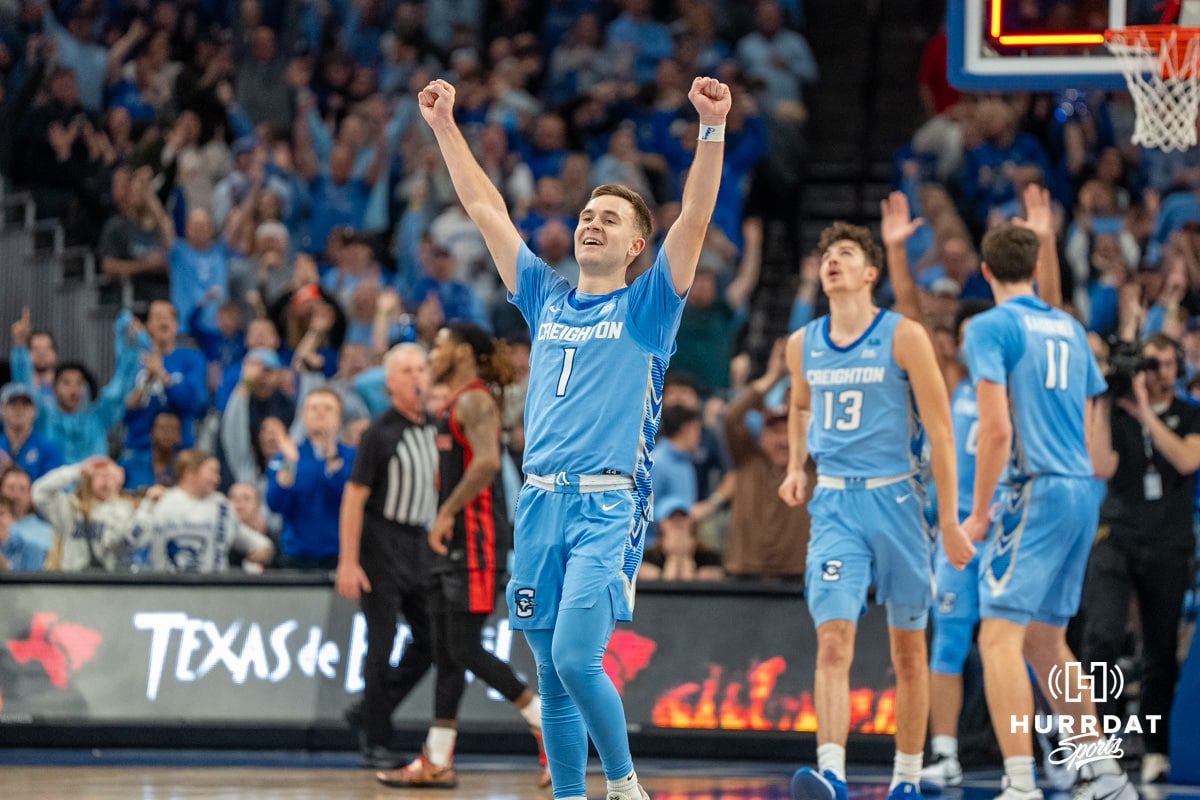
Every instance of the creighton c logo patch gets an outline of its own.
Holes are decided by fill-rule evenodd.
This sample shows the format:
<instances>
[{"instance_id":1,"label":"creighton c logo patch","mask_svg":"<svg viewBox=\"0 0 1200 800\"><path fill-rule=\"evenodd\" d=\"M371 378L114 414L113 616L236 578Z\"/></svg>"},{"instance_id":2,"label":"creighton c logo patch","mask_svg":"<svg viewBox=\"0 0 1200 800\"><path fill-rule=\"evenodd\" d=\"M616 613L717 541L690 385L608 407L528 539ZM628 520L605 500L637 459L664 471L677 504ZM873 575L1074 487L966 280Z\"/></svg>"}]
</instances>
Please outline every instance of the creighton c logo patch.
<instances>
[{"instance_id":1,"label":"creighton c logo patch","mask_svg":"<svg viewBox=\"0 0 1200 800\"><path fill-rule=\"evenodd\" d=\"M828 582L840 581L842 569L845 564L840 560L830 560L822 563L822 580Z\"/></svg>"},{"instance_id":2,"label":"creighton c logo patch","mask_svg":"<svg viewBox=\"0 0 1200 800\"><path fill-rule=\"evenodd\" d=\"M534 601L535 591L533 588L525 587L515 589L514 594L516 609L515 615L520 618L528 618L532 617L536 602Z\"/></svg>"}]
</instances>

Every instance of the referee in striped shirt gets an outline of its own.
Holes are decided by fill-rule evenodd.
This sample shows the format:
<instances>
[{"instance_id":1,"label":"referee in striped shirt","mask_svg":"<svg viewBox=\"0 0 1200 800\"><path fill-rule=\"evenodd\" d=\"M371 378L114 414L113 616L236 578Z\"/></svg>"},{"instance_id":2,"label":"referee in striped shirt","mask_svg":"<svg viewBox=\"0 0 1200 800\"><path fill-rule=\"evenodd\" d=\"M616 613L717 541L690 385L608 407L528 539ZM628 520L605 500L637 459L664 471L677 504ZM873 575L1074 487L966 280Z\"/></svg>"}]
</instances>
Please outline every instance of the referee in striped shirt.
<instances>
[{"instance_id":1,"label":"referee in striped shirt","mask_svg":"<svg viewBox=\"0 0 1200 800\"><path fill-rule=\"evenodd\" d=\"M430 553L426 534L436 514L438 462L435 424L426 417L425 404L430 384L428 360L424 349L412 343L395 346L385 357L386 385L393 405L363 433L341 504L339 561L336 576L336 591L347 599L359 602L366 621L367 649L363 666L364 692L359 713L348 712L348 718L359 725L364 766L381 770L397 766L402 760L390 750L392 713L432 665L432 648L423 582ZM402 612L413 634L397 667L389 666L398 612Z\"/></svg>"}]
</instances>

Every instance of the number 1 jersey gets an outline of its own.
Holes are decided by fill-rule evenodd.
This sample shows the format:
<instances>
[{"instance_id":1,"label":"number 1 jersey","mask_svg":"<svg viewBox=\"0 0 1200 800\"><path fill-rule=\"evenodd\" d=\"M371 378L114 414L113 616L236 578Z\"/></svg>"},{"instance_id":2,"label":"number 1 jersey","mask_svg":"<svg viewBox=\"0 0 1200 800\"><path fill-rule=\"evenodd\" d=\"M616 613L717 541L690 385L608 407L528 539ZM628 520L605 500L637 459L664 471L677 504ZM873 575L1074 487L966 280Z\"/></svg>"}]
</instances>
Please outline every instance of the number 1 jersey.
<instances>
[{"instance_id":1,"label":"number 1 jersey","mask_svg":"<svg viewBox=\"0 0 1200 800\"><path fill-rule=\"evenodd\" d=\"M606 295L580 294L523 244L516 265L517 292L508 296L529 323L532 341L529 384L525 412L525 448L523 466L527 474L547 475L562 472L593 475L612 472L634 476L640 495L649 496L651 455L661 414L663 379L679 327L684 301L676 292L665 255L660 251L652 267L628 286Z\"/></svg>"},{"instance_id":2,"label":"number 1 jersey","mask_svg":"<svg viewBox=\"0 0 1200 800\"><path fill-rule=\"evenodd\" d=\"M821 475L846 478L882 478L918 472L924 437L907 372L900 368L893 356L894 331L903 316L881 309L869 328L852 344L839 348L830 340L828 315L809 322L804 331L803 370L811 391L811 416L807 435L808 449Z\"/></svg>"}]
</instances>

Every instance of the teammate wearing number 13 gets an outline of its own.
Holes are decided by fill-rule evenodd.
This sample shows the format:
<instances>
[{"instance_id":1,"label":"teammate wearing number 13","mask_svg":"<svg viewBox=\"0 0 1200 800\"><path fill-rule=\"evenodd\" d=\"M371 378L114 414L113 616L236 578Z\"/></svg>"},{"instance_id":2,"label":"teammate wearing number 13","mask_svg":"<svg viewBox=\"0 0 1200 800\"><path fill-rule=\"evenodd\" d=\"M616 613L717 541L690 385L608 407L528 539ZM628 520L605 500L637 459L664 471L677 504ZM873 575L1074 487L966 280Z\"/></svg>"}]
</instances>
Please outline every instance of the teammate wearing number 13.
<instances>
[{"instance_id":1,"label":"teammate wearing number 13","mask_svg":"<svg viewBox=\"0 0 1200 800\"><path fill-rule=\"evenodd\" d=\"M920 324L874 305L871 292L879 275L880 251L866 228L837 222L822 233L820 279L830 302L830 314L813 321L789 339L787 355L793 383L789 419L790 455L788 473L778 493L790 506L804 502L808 492L804 463L810 454L817 465L818 482L809 508L812 524L806 571L806 599L818 631L814 697L817 719L818 769L801 768L792 779L794 800L846 800L845 750L850 724L849 678L857 619L864 609L870 584L875 583L877 601L886 605L893 663L896 674L896 757L888 799L917 798L929 703L928 663L925 632L932 595L930 568L932 541L925 525L920 463L924 430L932 449L932 472L940 502L939 517L947 559L960 569L969 562L975 550L958 526L955 450L947 395L929 336Z\"/></svg>"},{"instance_id":2,"label":"teammate wearing number 13","mask_svg":"<svg viewBox=\"0 0 1200 800\"><path fill-rule=\"evenodd\" d=\"M699 142L683 195L680 215L649 270L627 285L626 270L644 250L651 235L651 215L642 197L623 186L605 185L594 190L575 231L575 255L581 270L577 291L527 248L509 217L503 199L478 164L453 119L454 87L434 80L418 95L421 112L435 134L462 205L482 234L512 301L528 321L533 339L526 410L525 486L520 493L514 535L514 566L507 597L512 627L523 630L536 660L543 707L543 737L556 799L584 800L589 735L596 746L608 782L606 800L647 800L633 769L621 699L602 667L602 658L615 623L632 619L635 577L643 554L645 526L651 515L650 456L661 412L662 382L720 185L724 148L724 123L732 102L728 86L703 76L694 80L689 96L699 115Z\"/></svg>"}]
</instances>

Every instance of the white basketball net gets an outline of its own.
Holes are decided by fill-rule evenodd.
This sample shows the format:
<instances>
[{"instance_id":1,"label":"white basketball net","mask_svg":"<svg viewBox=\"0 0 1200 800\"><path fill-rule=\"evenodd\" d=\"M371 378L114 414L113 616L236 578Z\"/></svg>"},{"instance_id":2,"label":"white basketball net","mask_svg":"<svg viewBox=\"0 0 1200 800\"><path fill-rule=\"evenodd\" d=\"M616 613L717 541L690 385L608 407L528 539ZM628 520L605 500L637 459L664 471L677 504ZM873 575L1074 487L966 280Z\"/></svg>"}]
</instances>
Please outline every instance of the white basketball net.
<instances>
[{"instance_id":1,"label":"white basketball net","mask_svg":"<svg viewBox=\"0 0 1200 800\"><path fill-rule=\"evenodd\" d=\"M1188 35L1182 47L1177 47L1177 34L1172 32L1158 45L1151 44L1144 32L1134 29L1112 31L1106 44L1122 69L1135 105L1136 123L1132 143L1169 152L1176 150L1182 151L1197 145L1197 114L1200 107L1200 75L1196 72L1200 61L1200 38Z\"/></svg>"}]
</instances>

